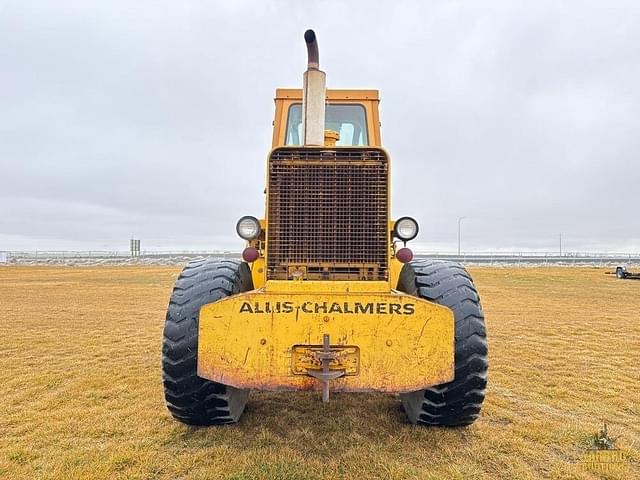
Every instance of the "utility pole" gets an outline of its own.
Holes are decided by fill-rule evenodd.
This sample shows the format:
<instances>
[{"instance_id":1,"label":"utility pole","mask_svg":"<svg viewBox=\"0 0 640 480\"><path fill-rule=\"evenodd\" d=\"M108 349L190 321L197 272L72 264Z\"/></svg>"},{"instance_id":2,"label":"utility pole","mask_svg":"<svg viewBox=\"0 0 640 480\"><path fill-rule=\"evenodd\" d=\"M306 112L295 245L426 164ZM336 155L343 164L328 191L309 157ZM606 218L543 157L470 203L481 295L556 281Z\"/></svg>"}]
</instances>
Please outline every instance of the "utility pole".
<instances>
[{"instance_id":1,"label":"utility pole","mask_svg":"<svg viewBox=\"0 0 640 480\"><path fill-rule=\"evenodd\" d=\"M461 222L465 217L463 216L458 218L458 256L462 255L461 254Z\"/></svg>"},{"instance_id":2,"label":"utility pole","mask_svg":"<svg viewBox=\"0 0 640 480\"><path fill-rule=\"evenodd\" d=\"M559 236L559 246L560 256L562 256L562 233L560 233Z\"/></svg>"}]
</instances>

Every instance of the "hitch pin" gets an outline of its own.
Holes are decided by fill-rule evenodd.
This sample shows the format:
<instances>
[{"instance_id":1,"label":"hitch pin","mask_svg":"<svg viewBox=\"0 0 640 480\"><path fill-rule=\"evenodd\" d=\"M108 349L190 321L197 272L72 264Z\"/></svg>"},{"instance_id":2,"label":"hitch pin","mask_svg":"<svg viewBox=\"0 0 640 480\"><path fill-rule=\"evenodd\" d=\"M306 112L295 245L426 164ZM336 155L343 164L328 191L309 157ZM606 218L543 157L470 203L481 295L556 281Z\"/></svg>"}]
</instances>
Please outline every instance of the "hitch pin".
<instances>
[{"instance_id":1,"label":"hitch pin","mask_svg":"<svg viewBox=\"0 0 640 480\"><path fill-rule=\"evenodd\" d=\"M331 351L329 334L323 334L323 346L322 350L316 353L316 357L321 361L322 369L321 371L308 371L308 374L316 378L321 381L323 385L322 392L322 403L328 403L329 399L329 381L340 377L345 374L345 370L338 370L330 371L330 361L336 358L336 354Z\"/></svg>"},{"instance_id":2,"label":"hitch pin","mask_svg":"<svg viewBox=\"0 0 640 480\"><path fill-rule=\"evenodd\" d=\"M324 355L322 357L322 370L325 375L325 380L323 378L322 401L324 403L329 403L329 380L327 377L329 373L330 357L330 341L329 334L324 334L323 339L323 351Z\"/></svg>"}]
</instances>

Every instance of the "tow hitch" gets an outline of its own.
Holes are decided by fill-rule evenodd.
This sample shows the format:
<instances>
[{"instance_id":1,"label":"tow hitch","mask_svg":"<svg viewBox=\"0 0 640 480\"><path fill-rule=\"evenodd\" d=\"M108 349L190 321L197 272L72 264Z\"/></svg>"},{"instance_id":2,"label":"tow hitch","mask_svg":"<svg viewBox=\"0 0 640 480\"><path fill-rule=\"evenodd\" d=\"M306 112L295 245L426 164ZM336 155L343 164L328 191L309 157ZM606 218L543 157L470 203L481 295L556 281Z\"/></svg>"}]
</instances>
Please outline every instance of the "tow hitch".
<instances>
[{"instance_id":1,"label":"tow hitch","mask_svg":"<svg viewBox=\"0 0 640 480\"><path fill-rule=\"evenodd\" d=\"M330 345L330 334L323 334L323 346L311 345L297 345L293 347L292 361L294 374L311 376L322 382L322 401L326 404L329 400L329 382L343 376L359 374L359 350L358 346Z\"/></svg>"}]
</instances>

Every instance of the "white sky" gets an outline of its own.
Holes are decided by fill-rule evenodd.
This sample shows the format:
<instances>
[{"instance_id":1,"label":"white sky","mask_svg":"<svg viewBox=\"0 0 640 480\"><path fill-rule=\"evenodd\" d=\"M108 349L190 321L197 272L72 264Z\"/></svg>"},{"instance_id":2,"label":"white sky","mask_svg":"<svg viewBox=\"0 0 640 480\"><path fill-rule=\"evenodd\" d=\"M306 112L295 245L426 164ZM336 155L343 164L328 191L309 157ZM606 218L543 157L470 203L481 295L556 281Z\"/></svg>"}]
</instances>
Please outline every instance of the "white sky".
<instances>
[{"instance_id":1,"label":"white sky","mask_svg":"<svg viewBox=\"0 0 640 480\"><path fill-rule=\"evenodd\" d=\"M314 27L319 39L321 64L330 88L380 88L383 142L393 158L393 208L395 216L410 215L420 220L421 232L414 249L453 252L457 241L457 218L463 215L463 250L557 250L560 231L567 251L640 251L640 120L640 3L636 1L436 2L339 2L71 1L42 2L0 0L0 249L127 249L131 235L141 239L143 249L240 249L243 245L234 230L236 219L245 214L262 215L265 159L269 149L275 87L299 87L306 61L303 31Z\"/></svg>"}]
</instances>

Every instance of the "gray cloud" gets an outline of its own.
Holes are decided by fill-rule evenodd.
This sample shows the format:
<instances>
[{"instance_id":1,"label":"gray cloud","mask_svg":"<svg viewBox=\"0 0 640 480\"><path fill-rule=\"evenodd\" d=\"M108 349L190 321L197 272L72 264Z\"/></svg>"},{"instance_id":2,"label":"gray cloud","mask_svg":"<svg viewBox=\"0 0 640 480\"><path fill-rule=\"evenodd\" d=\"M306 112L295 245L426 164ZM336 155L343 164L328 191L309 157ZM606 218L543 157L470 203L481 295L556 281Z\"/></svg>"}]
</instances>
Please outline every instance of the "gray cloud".
<instances>
[{"instance_id":1,"label":"gray cloud","mask_svg":"<svg viewBox=\"0 0 640 480\"><path fill-rule=\"evenodd\" d=\"M393 2L375 7L368 2L32 2L3 2L0 11L0 249L126 248L130 234L141 238L146 248L241 248L233 229L239 215L262 212L265 158L269 148L275 87L300 85L305 56L302 34L306 27L316 28L329 87L380 88L383 142L393 157L394 213L416 215L422 226L418 249L454 250L458 217L463 215L464 249L555 249L560 231L569 250L640 250L640 223L635 212L640 202L640 88L640 8L633 2Z\"/></svg>"}]
</instances>

